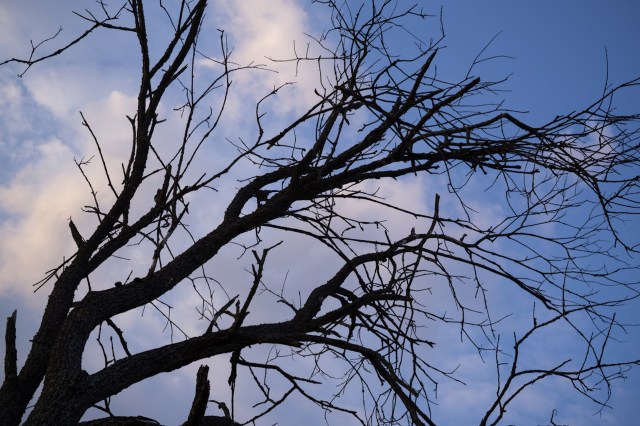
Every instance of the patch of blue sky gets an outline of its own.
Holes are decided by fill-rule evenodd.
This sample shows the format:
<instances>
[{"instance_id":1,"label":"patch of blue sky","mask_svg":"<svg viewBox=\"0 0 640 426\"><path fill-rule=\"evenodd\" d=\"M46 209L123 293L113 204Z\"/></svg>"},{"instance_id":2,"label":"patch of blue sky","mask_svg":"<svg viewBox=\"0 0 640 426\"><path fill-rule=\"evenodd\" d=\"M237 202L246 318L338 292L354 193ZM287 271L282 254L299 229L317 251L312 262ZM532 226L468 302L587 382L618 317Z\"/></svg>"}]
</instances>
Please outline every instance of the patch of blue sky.
<instances>
[{"instance_id":1,"label":"patch of blue sky","mask_svg":"<svg viewBox=\"0 0 640 426\"><path fill-rule=\"evenodd\" d=\"M640 71L640 30L636 22L640 14L640 6L634 1L610 2L584 1L544 2L482 2L466 0L446 3L420 2L425 11L434 15L414 30L436 40L440 32L440 11L446 35L436 61L439 78L449 81L464 80L476 55L493 39L479 59L492 58L476 64L471 72L491 81L510 77L500 86L507 91L496 95L495 102L506 99L505 108L528 112L523 118L538 125L560 114L584 107L601 95L605 84L615 84L636 77ZM55 137L69 148L68 169L74 174L72 156L90 154L92 146L77 114L88 103L94 106L87 118L101 128L109 141L116 141L125 136L110 133L111 123L100 123L105 117L114 118L117 106L125 105L136 92L137 48L128 36L118 37L98 35L93 40L29 73L18 83L5 71L0 80L2 93L18 93L23 100L18 118L9 97L0 102L0 186L10 187L12 178L37 157L21 154L24 148L43 144ZM640 375L632 370L627 381L616 383L611 403L613 409L605 409L601 415L592 416L595 407L584 398L571 394L566 384L551 382L523 395L508 413L507 421L517 424L545 423L553 409L557 409L560 423L630 425L635 419L635 402L640 396ZM219 20L212 11L210 19L225 30L243 62L267 48L268 35L244 26L273 24L278 18L283 28L304 28L313 33L325 17L306 2L272 1L272 7L283 15L250 15L243 7L259 7L260 1L236 5L226 2L215 2L228 20ZM469 386L443 383L434 410L439 424L471 424L477 421L490 392L495 392L495 377L492 359L484 365L468 346L450 343L451 360L471 360L466 370ZM129 414L144 414L172 424L185 419L174 407L188 407L195 366L191 366L173 380L166 375L132 387L123 398L113 400ZM13 55L26 52L28 39L52 35L63 22L65 38L83 24L67 11L69 4L33 1L8 1L0 10L13 18L7 49ZM238 96L229 105L228 124L221 127L215 143L203 148L212 165L221 164L234 150L221 141L255 137L256 123L246 124L256 110L245 108L261 95L253 89L267 90L268 72L255 70L233 82ZM12 287L10 292L0 290L0 317L5 317L17 306L21 312L37 312L26 299L30 292L17 292ZM272 111L267 122L275 132L299 106L294 103L301 94L294 88L287 88L270 104L276 106L283 99L292 104L282 112ZM613 358L639 358L640 346L637 330L630 328L626 345L612 344ZM552 332L532 356L552 358L562 352L563 332ZM491 289L500 295L493 301L498 311L509 312L518 290L500 291L500 283L495 283ZM283 424L299 423L293 410L281 410L270 418ZM637 111L637 97L626 95L616 100L621 111ZM276 264L275 281L289 274L286 253ZM629 322L638 322L638 303L628 305L621 313ZM531 321L531 306L526 305L510 325ZM164 112L171 118L173 103L180 104L181 91L172 92ZM217 47L220 34L213 30L205 35L205 45ZM194 213L204 220L221 213L214 205L202 213ZM424 181L427 205L432 202L433 181ZM304 419L308 426L326 424L326 420L320 416ZM235 260L236 252L215 263L218 269ZM637 218L624 226L630 235L639 228ZM21 357L27 349L27 335L19 336ZM315 264L308 265L319 277L327 266ZM176 391L149 397L153 390L162 387ZM273 56L292 52L293 43L280 48ZM235 185L228 180L218 190L232 192ZM169 129L163 138L169 150L173 131ZM266 315L272 307L266 302L256 313ZM200 62L199 78L212 69ZM226 283L235 281L232 272L222 272ZM389 43L413 43L399 35ZM151 17L151 26L165 19L160 14ZM53 68L58 72L41 77L43 70ZM24 331L21 319L26 316L19 314L18 332ZM433 330L442 339L449 337L444 331ZM337 415L328 419L343 423L344 418ZM219 104L221 98L214 94L211 104ZM7 217L3 208L0 218L5 226ZM637 280L637 273L630 271L626 277ZM263 57L256 57L256 63L270 63ZM306 278L291 272L290 280ZM175 295L175 300L189 301L188 297ZM74 2L78 11L84 8L82 2ZM347 403L357 405L358 397L353 397ZM0 286L6 286L6 277L0 277ZM121 158L122 152L113 152L114 158ZM133 336L148 343L144 335ZM255 37L262 37L265 44L259 44ZM141 412L135 412L142 405L148 406ZM475 201L482 205L482 194ZM46 178L38 182L44 188ZM127 123L121 116L120 126Z\"/></svg>"}]
</instances>

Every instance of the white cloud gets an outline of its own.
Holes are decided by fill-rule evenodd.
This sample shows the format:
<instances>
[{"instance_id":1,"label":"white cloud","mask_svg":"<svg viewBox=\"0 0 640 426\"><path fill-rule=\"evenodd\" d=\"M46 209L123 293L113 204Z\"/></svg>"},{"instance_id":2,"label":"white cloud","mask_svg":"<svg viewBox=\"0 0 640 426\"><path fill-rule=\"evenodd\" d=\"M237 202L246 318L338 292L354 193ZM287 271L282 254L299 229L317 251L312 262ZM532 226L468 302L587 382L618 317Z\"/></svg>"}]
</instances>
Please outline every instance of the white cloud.
<instances>
[{"instance_id":1,"label":"white cloud","mask_svg":"<svg viewBox=\"0 0 640 426\"><path fill-rule=\"evenodd\" d=\"M0 225L3 238L0 244L0 276L3 283L0 293L10 289L29 294L33 290L29 284L38 281L46 270L60 263L63 257L73 253L72 244L66 223L68 218L77 212L77 208L86 198L86 190L76 176L72 176L58 166L68 163L71 168L73 155L69 149L58 140L54 139L38 147L39 159L22 169L8 185L0 187L0 209L8 216Z\"/></svg>"},{"instance_id":2,"label":"white cloud","mask_svg":"<svg viewBox=\"0 0 640 426\"><path fill-rule=\"evenodd\" d=\"M3 283L0 292L17 291L25 295L32 293L31 284L41 279L45 271L60 264L64 257L72 254L75 250L67 225L70 216L82 232L88 233L94 218L80 211L81 207L91 203L89 188L72 160L81 160L96 156L85 170L88 177L98 187L98 199L103 202L108 201L110 196L103 183L105 179L93 140L89 134L80 124L80 115L71 112L71 106L80 101L56 99L66 88L54 89L36 82L29 92L37 95L41 107L33 112L42 114L52 110L59 118L57 127L51 127L51 131L65 140L55 137L43 139L37 134L32 137L28 148L21 147L17 141L11 143L17 150L27 152L19 156L29 158L30 162L23 165L14 173L10 180L0 185L0 210L3 220L0 226L3 236L0 246L0 276ZM101 140L104 154L110 160L112 177L117 188L121 180L120 163L128 154L126 143L122 143L128 136L124 114L129 111L134 100L119 92L113 92L99 101L88 102L85 106L87 119L93 124L94 130ZM17 108L34 102L27 93L21 92L16 84L2 87L17 102ZM117 119L121 120L123 126L113 126ZM36 118L31 116L20 120L27 122ZM12 117L7 117L2 123L9 121Z\"/></svg>"},{"instance_id":3,"label":"white cloud","mask_svg":"<svg viewBox=\"0 0 640 426\"><path fill-rule=\"evenodd\" d=\"M45 270L58 264L63 256L73 253L74 247L66 224L69 216L85 231L89 229L90 218L78 209L88 201L88 188L72 162L73 156L86 158L96 153L91 137L80 125L78 110L82 109L103 143L103 150L113 166L112 177L119 176L119 162L128 155L130 132L124 114L131 114L135 99L126 93L131 81L117 68L62 63L52 68L42 68L28 74L23 87L13 82L0 88L3 127L19 133L32 130L46 114L56 117L59 127L54 136L34 138L19 146L33 161L0 186L0 235L0 298L12 292L32 301L30 283L37 281ZM210 18L227 31L234 47L234 60L241 64L264 63L280 73L252 71L234 76L233 89L239 91L229 110L233 119L241 121L253 116L253 108L247 115L245 107L277 85L292 80L300 83L280 93L271 114L277 119L275 124L317 100L312 89L317 83L316 64L305 64L295 76L295 63L281 64L269 62L265 57L292 58L294 39L300 52L306 43L304 33L309 32L311 19L300 3L292 0L262 1L219 0ZM287 241L287 246L276 249L269 259L265 283L278 291L287 275L287 295L293 297L322 282L335 271L334 256L325 250L317 250L306 238L294 237ZM196 364L177 372L176 376L162 376L132 387L120 400L129 414L144 414L154 418L183 420L192 395ZM462 401L478 410L486 405L487 395L496 389L489 373L494 368L491 363L480 365L468 348L453 352L443 351L451 368L465 361L470 368L460 373L473 379L475 386L440 393L442 412L450 419L457 418ZM432 211L433 192L442 192L444 209L458 214L442 180L412 178L404 180L367 183L367 189L374 190L379 186L388 203L411 210ZM141 349L167 342L169 335L161 333L165 321L148 306L143 320L138 310L117 317L116 323L126 330L133 346ZM345 213L363 218L388 217L392 238L403 237L414 225L419 232L425 222L360 202L343 202L340 206ZM246 293L252 276L244 270L248 258L236 261L237 251L222 252L209 268L221 282L238 293ZM176 306L175 313L188 332L195 334L204 327L194 310L199 301L186 282L178 292L167 296L167 300ZM479 213L473 220L486 227L504 213L503 208L479 189L475 206ZM223 202L193 211L194 227L204 232L215 224L224 206ZM276 300L263 294L252 310L251 322L272 319ZM13 44L24 41L15 36L17 29L3 4L0 12L0 38ZM96 276L96 286L104 286L121 277L122 269L111 265ZM522 403L529 411L548 399L544 388L526 396ZM214 388L222 395L226 389L226 369L221 367L211 372ZM452 339L450 328L432 327L439 344ZM102 170L97 157L88 171L90 177L103 183ZM162 143L169 147L174 129L162 127ZM426 302L442 301L444 288ZM36 102L40 115L30 115L29 109ZM101 184L99 196L108 199L109 194ZM308 424L322 424L322 418L315 418ZM175 415L177 404L186 410ZM224 302L216 297L217 308ZM205 63L201 63L203 73L207 71ZM46 288L39 295L46 296Z\"/></svg>"},{"instance_id":4,"label":"white cloud","mask_svg":"<svg viewBox=\"0 0 640 426\"><path fill-rule=\"evenodd\" d=\"M34 100L45 107L59 119L71 121L75 123L79 122L78 112L85 109L87 105L97 101L102 102L115 91L121 91L131 88L131 80L126 77L126 72L124 68L110 67L100 67L93 64L74 64L62 65L41 69L29 74L25 77L25 82ZM128 108L120 112L121 116L132 111Z\"/></svg>"},{"instance_id":5,"label":"white cloud","mask_svg":"<svg viewBox=\"0 0 640 426\"><path fill-rule=\"evenodd\" d=\"M277 107L269 112L277 117L292 112L300 112L318 100L312 90L318 85L317 74L317 63L275 62L271 60L294 59L294 45L299 54L306 54L306 46L311 40L305 35L313 32L310 26L310 20L300 2L293 0L281 0L266 2L258 0L240 1L218 0L215 6L216 13L211 16L217 28L224 29L229 38L233 53L231 59L240 65L265 65L269 71L251 71L233 75L234 89L241 93L240 99L250 97L250 103L265 96L272 89L285 83L296 82L295 86L287 88L277 97ZM230 113L242 114L241 106L232 104ZM208 61L202 60L199 65L207 66Z\"/></svg>"}]
</instances>

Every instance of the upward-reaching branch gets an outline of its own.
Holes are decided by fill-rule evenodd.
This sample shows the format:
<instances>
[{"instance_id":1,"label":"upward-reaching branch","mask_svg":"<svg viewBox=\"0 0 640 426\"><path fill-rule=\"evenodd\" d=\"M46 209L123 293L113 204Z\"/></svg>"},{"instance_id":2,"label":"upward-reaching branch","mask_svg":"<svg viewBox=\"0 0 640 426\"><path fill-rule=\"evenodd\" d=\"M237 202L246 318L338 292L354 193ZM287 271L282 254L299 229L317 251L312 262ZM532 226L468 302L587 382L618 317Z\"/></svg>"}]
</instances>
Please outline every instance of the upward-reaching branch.
<instances>
[{"instance_id":1,"label":"upward-reaching branch","mask_svg":"<svg viewBox=\"0 0 640 426\"><path fill-rule=\"evenodd\" d=\"M619 325L610 311L638 295L626 273L637 266L637 242L619 226L640 207L636 168L640 166L638 114L616 115L610 100L619 92L638 88L640 79L613 88L593 105L534 127L518 114L486 102L498 83L475 77L449 82L435 73L440 41L428 42L412 33L424 27L425 12L390 0L357 3L312 2L329 7L331 27L313 40L305 54L294 53L291 63L313 62L318 72L318 88L308 88L313 104L270 120L264 109L277 106L289 82L256 93L249 120L237 113L232 126L221 126L226 108L249 100L231 90L234 73L264 70L262 65L238 63L224 33L213 52L208 42L206 12L214 6L205 0L172 3L129 0L114 16L100 0L101 13L83 12L90 30L52 54L33 56L46 45L35 45L29 60L7 60L30 66L64 52L98 28L128 34L137 45L139 84L135 112L129 116L130 158L122 164L123 182L116 191L105 141L82 118L97 149L106 183L101 186L90 177L88 161L76 162L92 193L94 228L69 220L68 227L78 250L40 283L54 283L42 320L22 370L17 369L15 313L7 320L5 378L0 394L0 421L17 426L41 383L42 388L26 424L76 424L89 407L104 401L103 411L113 415L110 398L138 382L215 356L230 356L228 380L232 414L222 419L229 424L241 412L234 407L243 368L258 389L258 403L246 401L250 423L273 411L297 393L326 412L353 416L363 424L435 424L434 398L442 380L462 381L433 352L449 346L436 344L455 333L483 356L489 350L495 355L499 390L481 423L500 420L514 397L549 375L568 380L589 396L592 371L607 387L636 360L606 361L606 350ZM559 361L529 369L521 353L529 336L563 324L586 349L581 364ZM138 323L114 321L114 317L153 304L171 332L170 340L142 350L131 340ZM535 302L534 323L509 349L499 345L507 325L493 312L495 289L513 298L513 312ZM187 424L202 424L209 396L208 366L198 370L196 393ZM87 345L95 328L105 364L94 371L86 367ZM196 298L198 323L175 317L174 305ZM220 269L246 261L250 279L238 273L224 281ZM417 43L411 53L392 44L408 37ZM359 409L340 399L353 393L363 398ZM295 271L274 291L280 268ZM240 247L240 257L227 262L228 247ZM420 184L408 197L403 186L409 181ZM391 187L400 196L386 201L383 194ZM506 378L502 357L512 356ZM111 194L113 201L100 199L100 188ZM610 298L610 286L627 293ZM424 200L423 193L435 196L435 204ZM89 292L79 286L91 277ZM178 298L174 294L191 291L190 297ZM177 340L173 329L185 330ZM328 384L336 387L326 398Z\"/></svg>"},{"instance_id":2,"label":"upward-reaching branch","mask_svg":"<svg viewBox=\"0 0 640 426\"><path fill-rule=\"evenodd\" d=\"M5 351L4 368L5 382L9 388L15 388L17 377L17 360L16 337L16 323L17 311L15 311L7 318L5 336Z\"/></svg>"}]
</instances>

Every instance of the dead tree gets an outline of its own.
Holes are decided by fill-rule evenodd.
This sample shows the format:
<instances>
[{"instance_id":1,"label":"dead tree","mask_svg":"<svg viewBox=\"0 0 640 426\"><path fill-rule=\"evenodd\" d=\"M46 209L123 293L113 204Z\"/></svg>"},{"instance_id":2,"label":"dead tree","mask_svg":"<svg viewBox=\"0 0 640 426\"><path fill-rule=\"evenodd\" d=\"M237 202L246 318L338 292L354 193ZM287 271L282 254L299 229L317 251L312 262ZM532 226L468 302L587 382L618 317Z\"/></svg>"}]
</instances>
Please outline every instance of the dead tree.
<instances>
[{"instance_id":1,"label":"dead tree","mask_svg":"<svg viewBox=\"0 0 640 426\"><path fill-rule=\"evenodd\" d=\"M550 376L562 378L602 405L607 399L593 393L592 380L605 388L639 359L608 359L605 348L620 326L613 311L637 295L623 273L637 265L637 245L621 232L620 223L638 212L639 114L616 115L611 102L617 92L637 89L640 79L610 87L593 104L540 125L529 125L523 116L486 101L500 83L470 77L452 83L435 72L441 40L425 41L416 36L413 54L396 55L389 34L396 30L411 38L411 22L428 18L418 7L401 8L391 1L349 2L318 1L314 7L328 7L332 13L326 32L314 39L305 53L295 52L289 62L317 64L316 103L278 130L263 117L289 87L276 88L256 104L254 140L225 140L218 135L233 75L260 71L255 64L236 64L223 31L216 52L205 51L201 38L209 5L207 0L182 1L178 8L139 0L128 0L118 7L100 1L98 10L78 13L90 26L77 39L42 54L49 44L36 44L28 59L9 59L3 66L24 66L23 72L56 55L69 54L76 43L90 43L93 33L116 31L128 34L141 55L136 110L127 114L131 131L131 157L121 165L121 176L112 176L99 134L84 120L104 169L106 190L113 195L108 205L99 200L83 209L96 219L91 233L73 226L77 249L37 285L51 294L23 368L16 368L16 314L7 320L5 378L0 393L0 418L3 425L18 425L40 384L43 389L25 423L29 425L77 424L88 409L97 406L108 412L110 397L152 376L221 355L230 355L229 384L233 398L240 369L248 372L264 395L260 413L240 420L231 407L227 418L250 424L298 393L322 409L352 415L365 424L436 424L431 407L438 382L457 378L425 355L439 349L426 324L437 324L474 343L481 354L494 353L498 372L498 391L481 424L499 423L508 406L523 390ZM201 293L202 331L141 352L132 351L114 316L149 305L163 310L162 297L171 290L203 284L210 291ZM312 289L295 295L280 291L265 277L272 254L285 249L293 236L323 248L335 258L334 269L325 278L305 277ZM521 352L529 338L558 323L568 325L583 342L585 351L559 364L533 368L521 365ZM490 314L493 281L535 305L531 327L508 342L499 333L500 321ZM228 246L241 247L253 278L243 293L236 284L218 290L207 263ZM376 190L390 180L423 178L434 197L425 211L409 211L382 198ZM105 367L93 373L84 372L81 361L91 334L109 328L121 345L120 355L103 347ZM389 231L383 218L370 219L347 212L346 201L382 209L417 221L418 226L398 237ZM490 224L476 222L467 186L475 184L504 204L507 212ZM225 203L224 213L201 234L190 231L190 215L199 208L194 197L204 192L215 204ZM291 371L280 358L254 359L249 348L274 348L290 357L313 359L314 371ZM182 139L160 149L157 136L177 114L183 128ZM278 320L256 320L251 309L259 298L275 298ZM100 281L99 268L115 258L127 272L116 285ZM173 35L166 40L147 26L149 13L163 13ZM341 405L340 395L354 387L362 393L363 407L359 411ZM133 243L148 254L146 265L132 265L120 254ZM174 114L161 115L160 104L181 90L186 97ZM193 70L207 58L220 74L204 83ZM326 358L343 361L344 375L333 379L321 369ZM226 165L200 160L205 148L225 151ZM261 381L276 374L289 388L270 391ZM203 417L206 398L193 406L193 424ZM433 303L430 293L448 293L448 307ZM317 390L336 385L334 398L324 398ZM187 248L172 249L172 242L192 239ZM228 200L220 187L237 188ZM176 330L180 321L167 315L169 326ZM617 260L622 252L627 256L626 265ZM82 172L90 165L76 162ZM605 290L615 285L615 297ZM542 228L554 226L551 236Z\"/></svg>"}]
</instances>

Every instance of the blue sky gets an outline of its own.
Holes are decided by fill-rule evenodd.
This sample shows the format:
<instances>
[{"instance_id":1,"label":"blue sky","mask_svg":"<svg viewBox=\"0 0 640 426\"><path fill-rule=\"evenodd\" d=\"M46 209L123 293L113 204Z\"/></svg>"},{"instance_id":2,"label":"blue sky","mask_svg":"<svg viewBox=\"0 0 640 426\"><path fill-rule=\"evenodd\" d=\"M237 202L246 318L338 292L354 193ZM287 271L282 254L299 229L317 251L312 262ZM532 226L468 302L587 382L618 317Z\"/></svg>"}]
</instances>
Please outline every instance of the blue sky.
<instances>
[{"instance_id":1,"label":"blue sky","mask_svg":"<svg viewBox=\"0 0 640 426\"><path fill-rule=\"evenodd\" d=\"M23 359L46 297L46 288L33 296L30 285L72 250L66 220L71 215L81 228L90 224L83 221L79 208L86 202L86 188L72 161L74 157L90 156L92 148L80 124L79 109L92 119L96 129L109 142L106 154L116 159L126 155L128 130L124 112L131 108L137 82L130 70L135 60L124 38L100 38L44 65L35 67L22 80L15 77L18 67L0 67L0 308L0 318L5 318L18 307L19 359ZM482 56L497 58L478 64L474 71L485 79L509 78L503 85L507 108L530 112L524 117L534 125L589 104L602 93L607 76L611 85L640 76L640 4L634 1L604 1L520 2L467 0L446 2L442 8L447 48L438 54L438 75L451 80L463 78L476 55L495 37ZM220 14L210 13L212 22L228 31L239 59L267 62L263 56L286 57L291 53L292 39L303 40L303 32L314 32L324 16L312 13L307 1L218 1L213 2ZM595 406L555 381L526 393L509 413L508 421L517 424L542 424L548 420L551 409L558 408L561 423L627 425L635 422L640 394L640 373L632 370L626 381L618 381L611 400L612 408L594 417ZM68 10L84 8L82 1L5 0L0 7L0 59L28 53L28 39L47 37L64 24L63 37L70 37L83 26ZM482 364L469 348L448 340L442 335L452 367L465 360L461 371L469 385L442 384L435 419L442 425L475 423L488 393L494 392L492 363ZM132 387L113 403L125 414L143 414L173 425L182 420L190 402L197 364L170 377L164 376ZM292 96L280 101L280 112L273 112L274 127L285 120L312 96L313 68L305 69L296 77L284 65L276 76L268 73L237 79L242 94L230 103L228 114L231 127L240 125L253 96L271 85L295 79L299 82ZM160 318L138 312L119 319L125 324L140 327L131 336L140 348L167 341ZM385 189L390 199L400 205L425 206L431 201L425 189L431 182L416 180ZM329 259L308 250L303 241L293 241L289 251L308 254L303 269L307 275L321 275ZM243 273L243 265L233 261L238 254L229 249L213 266L226 280ZM640 332L630 327L626 345L614 345L614 356L640 359ZM545 357L563 347L563 333L548 336L550 342L533 351L533 356ZM178 313L189 315L197 302L192 293L172 295ZM207 219L221 213L218 206L210 205L194 214L194 227L206 229ZM298 411L290 409L274 413L268 420L285 425L299 423ZM324 424L324 419L299 399L294 407L312 417L304 420L309 426ZM638 111L638 92L616 99L621 111ZM290 252L284 252L275 261L274 281L290 270L286 263ZM640 323L640 305L636 302L620 313L629 322ZM497 297L497 310L508 310L512 294L508 292ZM433 27L415 29L437 37L439 24L437 17L426 22ZM420 3L427 12L440 15L441 3L426 1ZM101 279L112 282L119 277L116 268L102 271ZM638 219L626 226L629 233L638 232ZM292 271L287 281L294 282L303 273ZM169 142L174 131L170 127L163 136ZM224 369L225 359L211 363ZM160 388L167 392L152 393Z\"/></svg>"}]
</instances>

